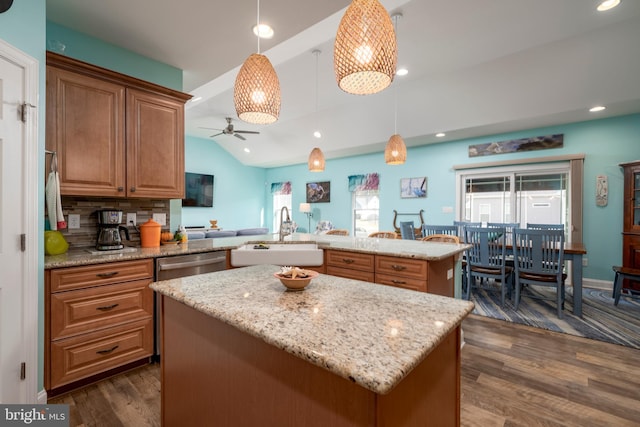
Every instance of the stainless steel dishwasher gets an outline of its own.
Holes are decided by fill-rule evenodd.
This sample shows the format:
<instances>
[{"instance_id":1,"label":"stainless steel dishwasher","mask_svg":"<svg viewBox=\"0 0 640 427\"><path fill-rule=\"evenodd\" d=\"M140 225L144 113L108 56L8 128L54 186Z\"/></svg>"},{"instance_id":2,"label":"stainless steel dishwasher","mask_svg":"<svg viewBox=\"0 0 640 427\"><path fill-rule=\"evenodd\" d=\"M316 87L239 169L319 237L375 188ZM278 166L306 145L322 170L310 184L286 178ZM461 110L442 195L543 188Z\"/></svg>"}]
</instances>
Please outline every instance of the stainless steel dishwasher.
<instances>
[{"instance_id":1,"label":"stainless steel dishwasher","mask_svg":"<svg viewBox=\"0 0 640 427\"><path fill-rule=\"evenodd\" d=\"M160 281L218 271L226 269L226 251L209 252L157 258L155 264L155 280ZM160 328L160 299L158 294L154 293L155 305L155 357L159 359L160 351L160 341L161 337Z\"/></svg>"}]
</instances>

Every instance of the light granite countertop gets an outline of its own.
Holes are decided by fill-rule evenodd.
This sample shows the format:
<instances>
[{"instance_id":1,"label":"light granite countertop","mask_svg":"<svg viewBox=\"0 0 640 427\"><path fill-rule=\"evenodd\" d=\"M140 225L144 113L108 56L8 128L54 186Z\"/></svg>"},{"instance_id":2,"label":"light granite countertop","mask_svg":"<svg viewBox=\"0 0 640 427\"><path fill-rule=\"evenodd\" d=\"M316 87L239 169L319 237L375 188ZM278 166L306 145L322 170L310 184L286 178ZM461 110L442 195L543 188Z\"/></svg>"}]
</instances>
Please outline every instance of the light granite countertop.
<instances>
[{"instance_id":1,"label":"light granite countertop","mask_svg":"<svg viewBox=\"0 0 640 427\"><path fill-rule=\"evenodd\" d=\"M265 235L256 235L190 240L186 244L170 245L164 245L154 248L132 247L117 251L103 251L99 253L93 247L87 248L72 248L65 254L49 256L45 256L44 267L47 269L141 259L234 249L246 243L261 242L278 242L278 234L267 234ZM319 248L386 255L435 261L463 252L470 245L416 241L397 239L360 238L345 236L319 235L302 233L295 233L284 238L284 243L300 243L317 242Z\"/></svg>"},{"instance_id":2,"label":"light granite countertop","mask_svg":"<svg viewBox=\"0 0 640 427\"><path fill-rule=\"evenodd\" d=\"M260 265L152 283L151 288L164 295L172 298L296 356L354 382L376 393L385 394L391 390L441 342L474 308L473 302L320 274L302 292L289 292L273 274L281 268L271 265Z\"/></svg>"}]
</instances>

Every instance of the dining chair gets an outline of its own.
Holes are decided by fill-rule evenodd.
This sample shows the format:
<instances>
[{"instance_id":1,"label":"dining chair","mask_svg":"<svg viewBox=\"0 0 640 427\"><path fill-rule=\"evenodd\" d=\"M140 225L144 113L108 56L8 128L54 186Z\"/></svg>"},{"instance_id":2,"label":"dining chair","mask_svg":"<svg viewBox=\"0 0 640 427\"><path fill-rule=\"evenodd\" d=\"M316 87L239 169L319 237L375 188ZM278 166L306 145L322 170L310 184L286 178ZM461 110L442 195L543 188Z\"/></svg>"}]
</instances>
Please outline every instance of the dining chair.
<instances>
[{"instance_id":1,"label":"dining chair","mask_svg":"<svg viewBox=\"0 0 640 427\"><path fill-rule=\"evenodd\" d=\"M329 230L324 234L329 235L333 235L348 236L349 234L348 230L344 229L331 229L333 230Z\"/></svg>"},{"instance_id":2,"label":"dining chair","mask_svg":"<svg viewBox=\"0 0 640 427\"><path fill-rule=\"evenodd\" d=\"M433 234L442 234L458 236L458 227L454 225L437 225L423 224L421 228L422 234L422 238Z\"/></svg>"},{"instance_id":3,"label":"dining chair","mask_svg":"<svg viewBox=\"0 0 640 427\"><path fill-rule=\"evenodd\" d=\"M402 239L411 240L415 240L416 236L415 235L414 221L401 221L400 224L401 237Z\"/></svg>"},{"instance_id":4,"label":"dining chair","mask_svg":"<svg viewBox=\"0 0 640 427\"><path fill-rule=\"evenodd\" d=\"M453 225L457 227L458 229L457 235L460 237L462 242L465 242L465 227L481 227L482 223L481 222L459 221L453 221Z\"/></svg>"},{"instance_id":5,"label":"dining chair","mask_svg":"<svg viewBox=\"0 0 640 427\"><path fill-rule=\"evenodd\" d=\"M567 275L563 272L564 250L564 231L560 229L531 229L515 228L514 233L514 243L513 247L515 267L515 308L517 312L522 294L523 285L534 285L556 288L556 301L558 318L562 318L565 296L565 282ZM531 295L527 297L538 298Z\"/></svg>"},{"instance_id":6,"label":"dining chair","mask_svg":"<svg viewBox=\"0 0 640 427\"><path fill-rule=\"evenodd\" d=\"M531 223L527 223L526 226L527 229L542 230L564 230L564 224L553 224Z\"/></svg>"},{"instance_id":7,"label":"dining chair","mask_svg":"<svg viewBox=\"0 0 640 427\"><path fill-rule=\"evenodd\" d=\"M471 290L477 279L484 281L490 287L490 279L500 284L501 296L501 306L504 306L505 298L507 295L511 296L512 280L512 275L513 269L507 265L505 260L506 248L504 241L506 229L497 227L492 228L484 227L465 227L465 242L473 246L467 252L467 272L466 289L463 290L465 299L470 299Z\"/></svg>"},{"instance_id":8,"label":"dining chair","mask_svg":"<svg viewBox=\"0 0 640 427\"><path fill-rule=\"evenodd\" d=\"M513 240L513 229L520 227L520 223L514 223L492 222L488 222L486 227L492 227L505 228L506 235L505 242L508 246L512 244Z\"/></svg>"},{"instance_id":9,"label":"dining chair","mask_svg":"<svg viewBox=\"0 0 640 427\"><path fill-rule=\"evenodd\" d=\"M379 232L374 232L368 235L368 237L373 238L382 238L393 239L397 239L398 237L397 233L393 231L377 231Z\"/></svg>"},{"instance_id":10,"label":"dining chair","mask_svg":"<svg viewBox=\"0 0 640 427\"><path fill-rule=\"evenodd\" d=\"M430 235L423 237L417 240L425 241L440 242L450 243L454 243L459 244L460 240L458 236L447 234L430 234Z\"/></svg>"}]
</instances>

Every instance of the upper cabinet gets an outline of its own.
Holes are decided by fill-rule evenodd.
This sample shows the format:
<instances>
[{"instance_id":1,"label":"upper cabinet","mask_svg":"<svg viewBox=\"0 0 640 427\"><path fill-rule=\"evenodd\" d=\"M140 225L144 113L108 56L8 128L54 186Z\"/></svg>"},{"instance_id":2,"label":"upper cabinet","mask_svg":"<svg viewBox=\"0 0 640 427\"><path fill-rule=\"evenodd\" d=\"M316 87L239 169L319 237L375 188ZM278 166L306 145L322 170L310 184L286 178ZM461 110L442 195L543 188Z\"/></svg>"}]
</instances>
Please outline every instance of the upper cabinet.
<instances>
[{"instance_id":1,"label":"upper cabinet","mask_svg":"<svg viewBox=\"0 0 640 427\"><path fill-rule=\"evenodd\" d=\"M184 105L190 95L127 76L47 51L47 103L46 144L48 149L56 152L62 195L176 199L184 197Z\"/></svg>"}]
</instances>

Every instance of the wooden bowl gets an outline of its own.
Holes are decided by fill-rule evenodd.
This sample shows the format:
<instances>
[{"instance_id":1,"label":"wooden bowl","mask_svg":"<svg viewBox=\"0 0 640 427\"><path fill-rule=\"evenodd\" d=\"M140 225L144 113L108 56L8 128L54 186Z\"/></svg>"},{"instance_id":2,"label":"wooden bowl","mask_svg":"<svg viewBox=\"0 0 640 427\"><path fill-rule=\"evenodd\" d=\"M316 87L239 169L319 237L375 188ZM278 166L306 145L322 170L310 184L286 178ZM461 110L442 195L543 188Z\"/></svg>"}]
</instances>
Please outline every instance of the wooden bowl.
<instances>
[{"instance_id":1,"label":"wooden bowl","mask_svg":"<svg viewBox=\"0 0 640 427\"><path fill-rule=\"evenodd\" d=\"M319 273L311 270L305 270L308 276L304 278L298 278L300 277L292 278L283 276L279 273L274 273L274 276L279 279L284 286L290 291L300 291L304 289L311 281L311 280L319 275Z\"/></svg>"}]
</instances>

